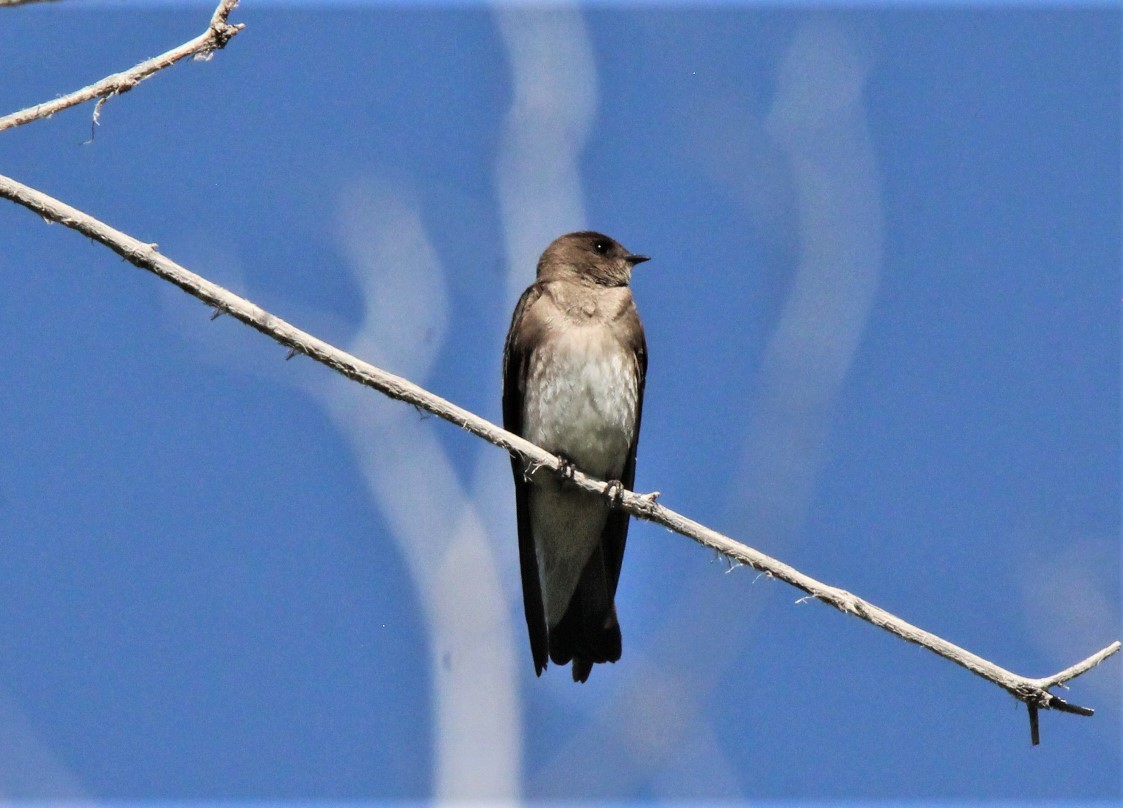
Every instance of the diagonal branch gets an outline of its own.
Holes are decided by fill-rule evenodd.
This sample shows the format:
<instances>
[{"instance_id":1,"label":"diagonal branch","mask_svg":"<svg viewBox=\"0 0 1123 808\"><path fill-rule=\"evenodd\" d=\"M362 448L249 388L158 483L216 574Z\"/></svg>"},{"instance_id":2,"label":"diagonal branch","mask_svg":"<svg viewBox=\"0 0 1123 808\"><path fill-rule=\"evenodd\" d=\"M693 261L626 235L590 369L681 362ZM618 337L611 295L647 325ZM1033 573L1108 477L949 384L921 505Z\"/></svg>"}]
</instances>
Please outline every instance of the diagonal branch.
<instances>
[{"instance_id":1,"label":"diagonal branch","mask_svg":"<svg viewBox=\"0 0 1123 808\"><path fill-rule=\"evenodd\" d=\"M52 116L57 112L99 98L99 106L112 96L129 91L157 72L187 57L206 58L214 51L225 47L226 43L244 28L243 24L231 25L226 21L240 0L221 0L216 8L206 31L193 39L160 55L147 60L126 71L108 76L86 87L50 101L29 107L0 118L0 131Z\"/></svg>"},{"instance_id":2,"label":"diagonal branch","mask_svg":"<svg viewBox=\"0 0 1123 808\"><path fill-rule=\"evenodd\" d=\"M560 460L539 447L442 398L401 377L386 372L303 331L250 302L209 281L160 254L155 245L142 242L50 196L0 175L0 195L32 210L48 221L59 222L106 246L136 266L163 278L220 312L227 313L290 349L290 355L302 353L355 381L438 416L522 458L533 468L560 469ZM1092 668L1121 649L1118 641L1077 664L1051 676L1036 680L1016 674L914 625L842 589L818 581L781 562L656 503L657 494L644 495L623 491L579 472L573 475L573 483L586 491L601 494L622 509L639 518L654 522L807 593L801 600L816 599L936 653L1004 689L1029 707L1033 743L1038 741L1037 710L1050 709L1082 715L1092 715L1092 709L1071 704L1050 693L1049 688L1059 686Z\"/></svg>"}]
</instances>

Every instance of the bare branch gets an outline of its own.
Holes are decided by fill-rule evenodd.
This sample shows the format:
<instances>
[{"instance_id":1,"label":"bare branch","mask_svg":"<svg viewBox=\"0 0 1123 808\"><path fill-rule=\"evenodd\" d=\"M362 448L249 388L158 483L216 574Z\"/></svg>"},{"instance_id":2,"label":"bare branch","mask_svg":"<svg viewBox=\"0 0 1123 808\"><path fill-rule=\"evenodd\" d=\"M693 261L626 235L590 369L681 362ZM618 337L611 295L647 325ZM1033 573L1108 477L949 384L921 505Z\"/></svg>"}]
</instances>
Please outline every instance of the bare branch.
<instances>
[{"instance_id":1,"label":"bare branch","mask_svg":"<svg viewBox=\"0 0 1123 808\"><path fill-rule=\"evenodd\" d=\"M1120 644L1118 641L1082 661L1052 676L1037 680L1036 684L1043 689L1049 688L1060 685L1084 673L1102 662L1120 649Z\"/></svg>"},{"instance_id":2,"label":"bare branch","mask_svg":"<svg viewBox=\"0 0 1123 808\"><path fill-rule=\"evenodd\" d=\"M232 25L227 22L228 16L238 4L238 0L220 0L205 32L180 46L139 64L130 70L108 76L86 87L56 99L21 110L0 118L0 131L22 125L32 121L47 118L58 112L94 99L100 99L99 106L108 98L128 91L157 72L187 57L206 58L214 51L223 48L229 40L244 28L243 24Z\"/></svg>"},{"instance_id":3,"label":"bare branch","mask_svg":"<svg viewBox=\"0 0 1123 808\"><path fill-rule=\"evenodd\" d=\"M0 175L0 195L24 206L48 220L63 224L112 249L131 263L169 281L219 312L227 313L290 349L290 355L303 354L366 386L447 420L503 449L521 456L536 474L542 469L560 471L562 461L539 447L408 381L378 368L307 333L161 255L153 244L143 243L54 198ZM576 472L572 483L587 491L604 495L614 504L636 517L660 524L761 572L778 579L847 614L854 615L905 640L920 645L1004 689L1029 707L1033 738L1037 743L1037 710L1052 709L1082 715L1092 715L1092 709L1070 704L1048 692L1049 688L1062 684L1089 670L1121 649L1117 641L1085 660L1050 677L1034 679L1018 675L910 623L842 589L822 583L781 562L656 503L657 494L636 494Z\"/></svg>"}]
</instances>

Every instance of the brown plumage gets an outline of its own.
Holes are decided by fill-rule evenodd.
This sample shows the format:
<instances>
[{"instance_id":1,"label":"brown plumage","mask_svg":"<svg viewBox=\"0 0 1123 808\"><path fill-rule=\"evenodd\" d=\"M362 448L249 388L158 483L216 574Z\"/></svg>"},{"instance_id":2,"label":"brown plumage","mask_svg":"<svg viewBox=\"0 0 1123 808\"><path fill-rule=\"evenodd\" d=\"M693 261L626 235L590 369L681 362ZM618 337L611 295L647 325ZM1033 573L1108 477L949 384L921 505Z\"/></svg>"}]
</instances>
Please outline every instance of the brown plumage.
<instances>
[{"instance_id":1,"label":"brown plumage","mask_svg":"<svg viewBox=\"0 0 1123 808\"><path fill-rule=\"evenodd\" d=\"M505 427L565 459L587 474L632 488L647 362L644 334L628 285L633 267L648 258L630 253L612 239L599 233L581 232L561 236L546 249L538 263L537 278L519 300L505 344L503 406ZM522 459L512 458L525 612L536 673L540 675L550 659L557 665L571 662L574 681L586 681L594 663L615 662L621 655L621 637L614 604L628 527L628 514L610 508L604 497L581 491L551 472L537 472L530 483Z\"/></svg>"}]
</instances>

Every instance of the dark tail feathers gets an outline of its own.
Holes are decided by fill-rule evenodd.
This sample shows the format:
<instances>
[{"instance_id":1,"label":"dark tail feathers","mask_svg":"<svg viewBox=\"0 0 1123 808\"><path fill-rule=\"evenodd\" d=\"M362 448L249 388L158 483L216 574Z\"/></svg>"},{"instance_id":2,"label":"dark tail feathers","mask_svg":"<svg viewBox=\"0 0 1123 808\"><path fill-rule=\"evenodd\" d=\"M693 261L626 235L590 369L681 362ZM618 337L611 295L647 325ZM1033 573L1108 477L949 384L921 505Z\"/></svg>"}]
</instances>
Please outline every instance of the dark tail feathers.
<instances>
[{"instance_id":1,"label":"dark tail feathers","mask_svg":"<svg viewBox=\"0 0 1123 808\"><path fill-rule=\"evenodd\" d=\"M549 654L553 663L563 665L573 661L572 673L574 681L586 682L594 663L616 662L621 657L622 639L614 604L614 593L610 593L604 569L603 556L599 547L587 564L566 612L558 623L549 630Z\"/></svg>"}]
</instances>

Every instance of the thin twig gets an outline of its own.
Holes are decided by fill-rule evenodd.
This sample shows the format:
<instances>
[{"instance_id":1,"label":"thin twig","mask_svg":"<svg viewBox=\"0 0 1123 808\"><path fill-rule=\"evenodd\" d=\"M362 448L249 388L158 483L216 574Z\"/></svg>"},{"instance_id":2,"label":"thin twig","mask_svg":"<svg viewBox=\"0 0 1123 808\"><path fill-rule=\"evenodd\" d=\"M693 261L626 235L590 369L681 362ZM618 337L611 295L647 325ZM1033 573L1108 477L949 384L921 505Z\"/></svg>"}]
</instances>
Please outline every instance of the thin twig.
<instances>
[{"instance_id":1,"label":"thin twig","mask_svg":"<svg viewBox=\"0 0 1123 808\"><path fill-rule=\"evenodd\" d=\"M521 456L536 473L538 469L561 470L561 460L539 447L435 395L405 379L378 368L307 333L161 255L156 248L119 231L54 198L0 175L0 195L24 206L48 220L59 222L112 249L131 263L169 281L216 310L227 313L297 353L301 353L358 382L457 425L495 445ZM604 495L633 516L654 522L807 593L809 597L864 620L910 642L922 646L1006 690L1029 707L1032 721L1037 709L1051 709L1091 716L1092 709L1073 705L1049 693L1047 689L1077 677L1121 649L1118 641L1079 663L1047 678L1034 679L1018 675L916 626L844 590L823 583L783 563L658 504L653 496L612 490L608 484L577 471L572 482L583 490Z\"/></svg>"},{"instance_id":2,"label":"thin twig","mask_svg":"<svg viewBox=\"0 0 1123 808\"><path fill-rule=\"evenodd\" d=\"M155 73L189 56L205 58L218 49L225 47L226 43L244 28L243 24L232 25L227 22L229 15L238 4L238 0L220 0L205 32L191 40L158 56L142 62L130 70L114 74L86 87L53 100L21 110L0 118L0 131L52 116L58 112L94 99L104 100L130 90Z\"/></svg>"},{"instance_id":3,"label":"thin twig","mask_svg":"<svg viewBox=\"0 0 1123 808\"><path fill-rule=\"evenodd\" d=\"M1080 675L1099 664L1118 650L1118 641L1114 646L1110 646L1065 670L1051 676L1036 681L1037 685L1043 688L1049 688L1060 685Z\"/></svg>"}]
</instances>

